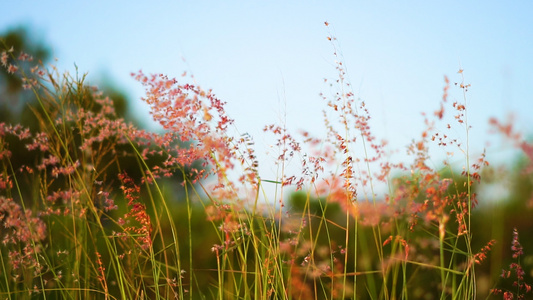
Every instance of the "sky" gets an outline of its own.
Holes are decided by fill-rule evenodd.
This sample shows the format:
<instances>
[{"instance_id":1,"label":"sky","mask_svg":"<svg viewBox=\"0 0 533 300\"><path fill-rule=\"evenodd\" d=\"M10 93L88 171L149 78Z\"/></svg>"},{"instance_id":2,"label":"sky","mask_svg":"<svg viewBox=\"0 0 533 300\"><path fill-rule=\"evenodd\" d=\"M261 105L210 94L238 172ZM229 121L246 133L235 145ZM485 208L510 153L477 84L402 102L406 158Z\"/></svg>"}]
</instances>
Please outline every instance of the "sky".
<instances>
[{"instance_id":1,"label":"sky","mask_svg":"<svg viewBox=\"0 0 533 300\"><path fill-rule=\"evenodd\" d=\"M479 152L487 145L488 118L493 116L504 120L509 113L514 113L516 127L531 135L533 126L533 17L533 2L529 1L207 1L27 1L4 1L0 32L19 25L28 26L36 37L51 45L59 70L74 70L74 64L91 79L106 78L119 86L132 100L131 105L142 119L147 119L146 107L141 104L142 88L129 74L141 69L146 73L162 73L177 78L185 71L194 74L196 82L205 89L212 89L219 99L227 102L227 113L235 119L240 132L250 132L258 146L267 149L273 142L261 137L263 127L268 124L285 122L290 130L305 129L320 136L324 131L321 112L325 105L318 94L328 90L323 78L335 79L336 75L332 44L326 39L330 34L324 22L328 22L331 33L336 37L348 75L357 97L365 101L373 117L372 124L376 136L388 140L393 148L402 149L424 129L422 113L437 110L443 91L445 75L454 83L462 80L457 71L463 69L466 83L472 84L467 95L472 148ZM489 157L497 157L503 153L502 147L491 145L494 149L488 151ZM457 88L451 95L452 100L463 101Z\"/></svg>"}]
</instances>

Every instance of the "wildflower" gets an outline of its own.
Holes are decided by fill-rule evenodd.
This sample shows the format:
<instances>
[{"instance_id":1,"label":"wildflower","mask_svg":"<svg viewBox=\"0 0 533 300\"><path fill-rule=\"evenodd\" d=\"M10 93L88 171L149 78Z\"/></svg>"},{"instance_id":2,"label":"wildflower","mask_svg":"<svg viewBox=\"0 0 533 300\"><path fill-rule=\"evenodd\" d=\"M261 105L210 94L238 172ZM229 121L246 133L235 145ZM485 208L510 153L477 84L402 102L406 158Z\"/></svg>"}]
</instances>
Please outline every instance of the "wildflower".
<instances>
[{"instance_id":1,"label":"wildflower","mask_svg":"<svg viewBox=\"0 0 533 300\"><path fill-rule=\"evenodd\" d=\"M513 252L512 258L518 259L522 254L523 256L523 249L519 241L518 236L518 232L516 228L514 228L513 233L512 247L511 248Z\"/></svg>"},{"instance_id":2,"label":"wildflower","mask_svg":"<svg viewBox=\"0 0 533 300\"><path fill-rule=\"evenodd\" d=\"M43 241L46 237L46 225L40 218L32 216L33 212L29 210L23 211L21 206L13 201L13 199L0 196L0 225L3 229L2 234L2 241L4 246L13 245L20 245L20 251L10 251L9 259L13 269L26 268L34 268L35 272L40 272L42 267L35 254L42 252L42 245L36 241Z\"/></svg>"},{"instance_id":3,"label":"wildflower","mask_svg":"<svg viewBox=\"0 0 533 300\"><path fill-rule=\"evenodd\" d=\"M486 259L487 255L487 254L491 249L491 248L496 242L496 240L491 240L487 245L482 248L476 255L475 253L474 259L475 263L480 264Z\"/></svg>"},{"instance_id":4,"label":"wildflower","mask_svg":"<svg viewBox=\"0 0 533 300\"><path fill-rule=\"evenodd\" d=\"M18 60L21 61L32 61L33 59L29 54L22 52L21 52L18 57Z\"/></svg>"},{"instance_id":5,"label":"wildflower","mask_svg":"<svg viewBox=\"0 0 533 300\"><path fill-rule=\"evenodd\" d=\"M10 64L9 65L7 69L7 72L10 74L15 74L13 73L17 72L18 68L17 66Z\"/></svg>"},{"instance_id":6,"label":"wildflower","mask_svg":"<svg viewBox=\"0 0 533 300\"><path fill-rule=\"evenodd\" d=\"M3 66L6 67L7 65L8 59L8 55L6 51L3 51L1 55L0 61Z\"/></svg>"},{"instance_id":7,"label":"wildflower","mask_svg":"<svg viewBox=\"0 0 533 300\"><path fill-rule=\"evenodd\" d=\"M137 236L137 240L144 251L150 248L152 244L151 231L152 233L152 226L149 215L147 214L145 205L138 202L140 187L134 184L133 180L124 173L118 175L123 184L121 187L125 196L128 201L128 205L130 209L124 216L124 219L135 220L141 227L131 226L125 227L123 231L133 233ZM125 221L119 221L120 224Z\"/></svg>"},{"instance_id":8,"label":"wildflower","mask_svg":"<svg viewBox=\"0 0 533 300\"><path fill-rule=\"evenodd\" d=\"M513 231L513 236L511 249L513 254L512 253L512 257L518 261L510 264L508 270L502 270L501 277L505 279L509 278L514 274L515 279L512 286L516 287L516 295L509 291L505 291L505 292L501 289L494 289L490 291L496 295L503 293L503 299L515 299L515 295L517 299L525 299L525 295L531 293L532 289L531 284L524 282L525 271L523 269L520 263L520 256L523 255L523 249L519 241L518 236L518 232L515 227Z\"/></svg>"}]
</instances>

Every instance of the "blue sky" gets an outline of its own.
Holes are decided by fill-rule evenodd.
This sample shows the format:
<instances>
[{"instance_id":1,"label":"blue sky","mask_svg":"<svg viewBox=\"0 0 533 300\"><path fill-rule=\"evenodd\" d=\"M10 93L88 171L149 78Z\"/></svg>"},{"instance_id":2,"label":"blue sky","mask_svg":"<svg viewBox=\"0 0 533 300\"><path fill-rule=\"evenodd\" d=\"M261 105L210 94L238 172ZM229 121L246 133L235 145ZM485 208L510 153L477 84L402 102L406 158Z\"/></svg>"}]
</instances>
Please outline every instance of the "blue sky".
<instances>
[{"instance_id":1,"label":"blue sky","mask_svg":"<svg viewBox=\"0 0 533 300\"><path fill-rule=\"evenodd\" d=\"M472 84L468 97L472 144L478 152L486 145L488 116L503 118L510 112L516 113L516 125L531 134L533 107L533 2L528 1L197 1L8 1L3 4L4 13L0 21L0 30L5 31L9 26L27 25L43 40L51 45L60 69L72 71L74 63L92 79L106 74L130 96L139 115L145 116L146 107L139 104L144 89L130 77L130 73L141 69L146 73L164 73L177 78L185 71L192 72L198 84L207 89L212 88L217 96L227 102L227 112L236 120L239 131L252 133L258 145L268 147L270 141L261 139L261 130L265 124L278 123L285 114L288 127L294 131L302 128L322 134L321 111L324 105L317 94L328 89L323 83L323 78L335 78L334 59L323 21L328 21L338 40L356 95L365 101L374 117L372 125L377 136L391 141L392 147L400 149L420 134L423 125L420 111L433 112L441 98L445 74L452 82L461 80L456 71L464 68L466 82ZM450 98L460 100L460 92L455 90ZM489 155L501 154L498 145Z\"/></svg>"}]
</instances>

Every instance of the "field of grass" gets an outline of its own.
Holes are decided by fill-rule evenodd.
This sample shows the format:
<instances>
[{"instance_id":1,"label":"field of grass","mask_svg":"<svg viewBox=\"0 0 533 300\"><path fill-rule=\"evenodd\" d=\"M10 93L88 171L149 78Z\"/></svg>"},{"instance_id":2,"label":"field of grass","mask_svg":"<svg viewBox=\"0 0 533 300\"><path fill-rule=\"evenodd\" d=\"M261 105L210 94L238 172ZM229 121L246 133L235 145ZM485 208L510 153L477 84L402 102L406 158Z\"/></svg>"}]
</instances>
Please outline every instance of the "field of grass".
<instances>
[{"instance_id":1,"label":"field of grass","mask_svg":"<svg viewBox=\"0 0 533 300\"><path fill-rule=\"evenodd\" d=\"M533 245L529 240L531 201L519 199L511 206L479 205L477 193L484 181L494 182L509 174L497 174L483 154L476 156L470 154L468 112L468 86L460 69L456 82L445 77L442 98L435 111L426 113L425 130L413 136L407 151L411 161L390 162L387 145L376 137L370 125L371 113L350 87L341 58L335 57L338 78L330 80L330 94L323 94L325 137L316 137L310 131L295 135L281 124L265 125L265 133L275 137L277 178L261 178L253 136L234 134L235 124L213 92L188 82L188 78L173 79L163 75L131 74L147 91L143 99L164 131L148 132L116 116L113 101L85 82L85 76L66 74L31 60L31 56L4 44L1 61L7 72L22 79L21 85L37 99L31 109L37 125L33 128L0 122L0 299L486 299L525 299L531 296L531 249L523 250L522 245ZM532 158L533 147L513 132L511 126L491 119L493 126ZM437 169L427 162L432 158L432 149L449 152L447 160L461 163L445 163ZM527 190L520 195L531 195L531 171L524 159L519 185ZM452 100L451 93L460 95Z\"/></svg>"}]
</instances>

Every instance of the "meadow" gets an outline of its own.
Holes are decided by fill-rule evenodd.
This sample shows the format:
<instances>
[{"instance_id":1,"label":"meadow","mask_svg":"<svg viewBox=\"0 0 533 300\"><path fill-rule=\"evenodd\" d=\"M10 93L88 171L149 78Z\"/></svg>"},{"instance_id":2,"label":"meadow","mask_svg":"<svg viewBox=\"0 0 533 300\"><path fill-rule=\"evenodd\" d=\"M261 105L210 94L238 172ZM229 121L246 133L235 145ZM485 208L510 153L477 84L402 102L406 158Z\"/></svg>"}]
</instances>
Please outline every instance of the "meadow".
<instances>
[{"instance_id":1,"label":"meadow","mask_svg":"<svg viewBox=\"0 0 533 300\"><path fill-rule=\"evenodd\" d=\"M275 139L276 159L270 163L278 170L277 178L262 178L253 136L234 133L237 125L225 111L225 103L210 90L198 86L186 75L175 80L162 74L147 75L141 71L131 74L147 91L142 100L149 105L152 117L164 130L155 133L128 123L117 115L113 100L85 82L84 74L69 74L32 60L31 55L3 43L1 65L12 76L19 77L21 86L37 100L30 108L37 125L32 128L0 122L0 233L1 242L0 299L486 299L526 299L531 296L532 260L529 236L531 207L533 147L508 123L490 119L493 129L525 153L515 172L500 172L486 160L485 154L470 153L468 112L468 84L461 69L453 78L444 77L442 98L435 102L435 111L425 113L425 129L413 136L405 150L410 161L390 162L388 145L371 130L371 113L349 84L342 60L337 54L335 37L327 37L332 44L337 77L327 81L329 92L320 95L324 104L324 138L305 131L294 134L282 124L265 124L264 133ZM503 175L516 183L510 204L484 205L478 194L483 184L502 180ZM441 166L430 165L434 148L449 154Z\"/></svg>"}]
</instances>

